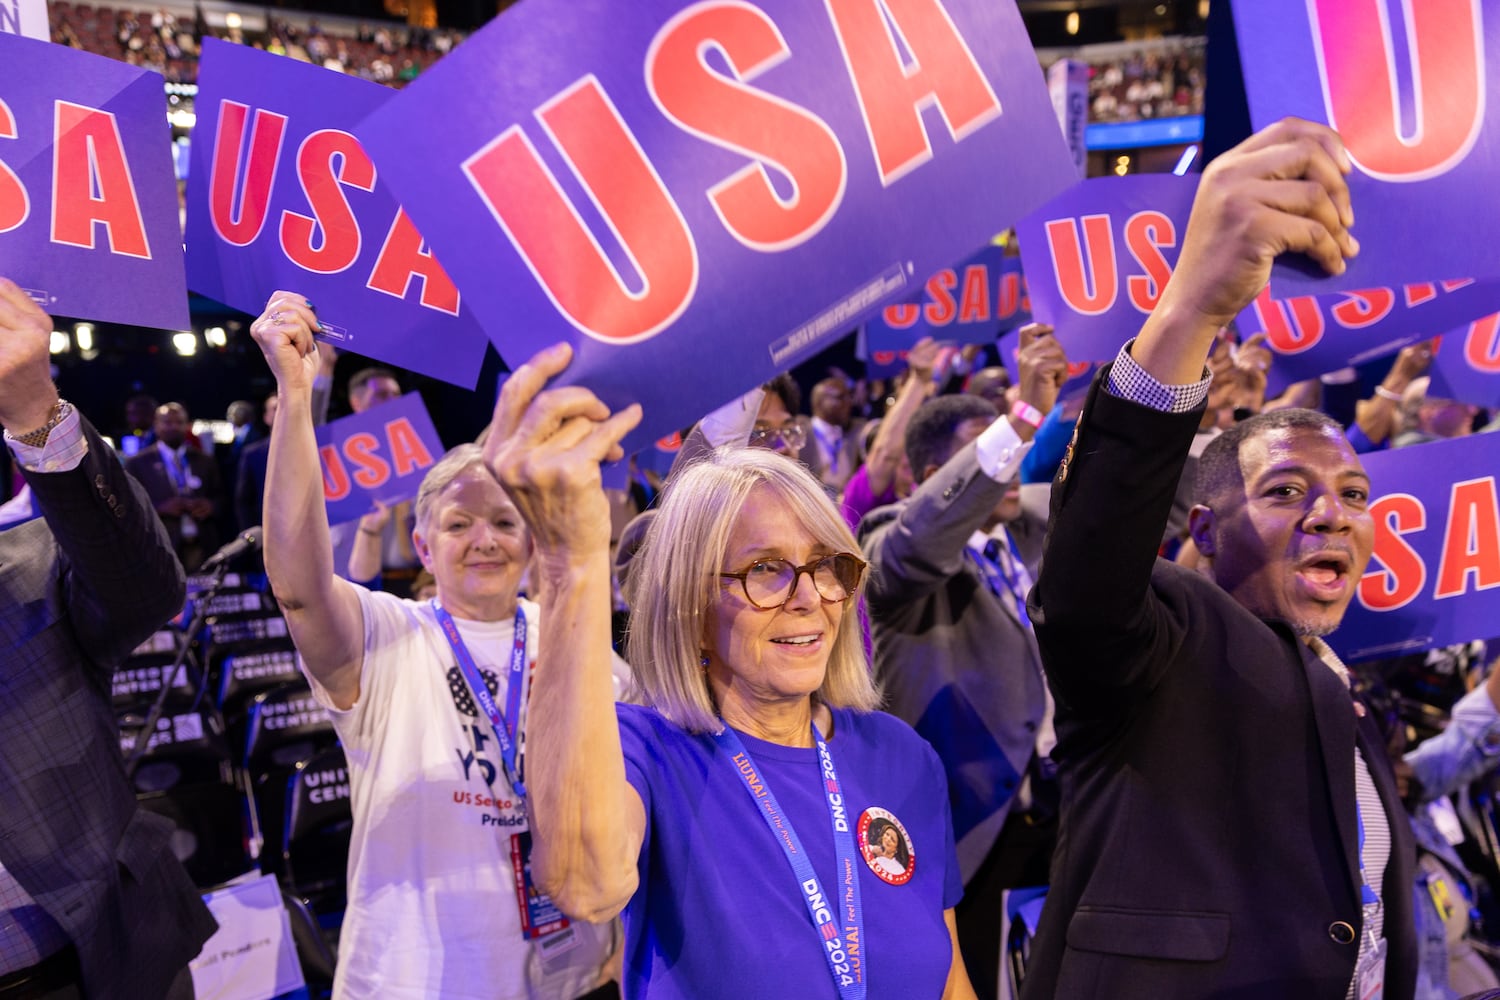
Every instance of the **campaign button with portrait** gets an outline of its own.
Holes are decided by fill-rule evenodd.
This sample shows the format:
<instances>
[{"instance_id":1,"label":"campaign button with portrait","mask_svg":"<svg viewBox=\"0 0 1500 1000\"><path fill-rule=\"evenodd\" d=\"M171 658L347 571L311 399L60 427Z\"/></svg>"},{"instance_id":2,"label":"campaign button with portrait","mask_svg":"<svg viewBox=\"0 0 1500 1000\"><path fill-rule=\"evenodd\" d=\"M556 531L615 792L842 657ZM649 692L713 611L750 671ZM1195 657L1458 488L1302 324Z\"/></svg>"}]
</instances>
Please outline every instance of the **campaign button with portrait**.
<instances>
[{"instance_id":1,"label":"campaign button with portrait","mask_svg":"<svg viewBox=\"0 0 1500 1000\"><path fill-rule=\"evenodd\" d=\"M903 824L889 811L876 807L870 807L861 814L858 825L858 835L861 852L868 866L877 877L891 885L903 885L910 881L914 872L916 856L909 834Z\"/></svg>"}]
</instances>

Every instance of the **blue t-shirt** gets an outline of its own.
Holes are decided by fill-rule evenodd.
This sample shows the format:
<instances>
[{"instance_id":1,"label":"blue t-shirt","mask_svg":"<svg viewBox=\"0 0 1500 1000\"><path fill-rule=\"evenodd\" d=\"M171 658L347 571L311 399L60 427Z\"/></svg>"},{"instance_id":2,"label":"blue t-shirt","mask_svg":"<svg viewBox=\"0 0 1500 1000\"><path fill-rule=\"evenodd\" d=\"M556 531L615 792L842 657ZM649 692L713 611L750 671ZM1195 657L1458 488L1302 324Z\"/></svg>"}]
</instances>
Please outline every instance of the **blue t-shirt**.
<instances>
[{"instance_id":1,"label":"blue t-shirt","mask_svg":"<svg viewBox=\"0 0 1500 1000\"><path fill-rule=\"evenodd\" d=\"M690 736L648 707L617 705L627 778L644 802L647 823L639 863L639 887L623 914L626 939L624 993L627 998L702 1000L709 997L837 999L837 989L790 864L737 771L711 735ZM870 998L940 998L953 960L943 913L962 898L944 770L932 748L907 725L887 714L833 710L834 734L829 743L857 843L875 842L856 863L865 932L859 950ZM827 895L841 896L830 816L815 749L784 747L740 733L744 748L790 820Z\"/></svg>"}]
</instances>

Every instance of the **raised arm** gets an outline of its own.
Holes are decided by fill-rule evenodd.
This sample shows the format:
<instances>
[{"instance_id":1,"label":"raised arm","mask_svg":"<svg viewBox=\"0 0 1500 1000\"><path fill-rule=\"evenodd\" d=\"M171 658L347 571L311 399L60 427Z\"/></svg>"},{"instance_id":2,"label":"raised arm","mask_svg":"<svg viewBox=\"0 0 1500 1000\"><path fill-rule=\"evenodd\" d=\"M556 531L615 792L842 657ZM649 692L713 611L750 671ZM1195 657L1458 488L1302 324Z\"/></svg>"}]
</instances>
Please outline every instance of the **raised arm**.
<instances>
[{"instance_id":1,"label":"raised arm","mask_svg":"<svg viewBox=\"0 0 1500 1000\"><path fill-rule=\"evenodd\" d=\"M1272 261L1283 252L1306 252L1331 273L1341 273L1358 246L1347 227L1353 221L1344 176L1350 166L1337 135L1322 125L1289 119L1260 132L1213 162L1203 174L1174 276L1132 345L1092 389L1069 457L1053 491L1053 510L1041 574L1031 596L1032 618L1055 693L1063 700L1110 699L1109 689L1150 680L1151 668L1165 662L1154 646L1171 640L1148 609L1150 578L1164 525L1207 394L1204 364L1217 333L1267 284Z\"/></svg>"},{"instance_id":2,"label":"raised arm","mask_svg":"<svg viewBox=\"0 0 1500 1000\"><path fill-rule=\"evenodd\" d=\"M532 683L527 718L527 785L533 843L532 870L537 883L568 915L595 923L611 919L629 900L637 885L637 862L645 831L645 806L627 781L613 698L608 503L602 487L599 462L623 458L620 439L640 421L637 405L612 415L590 391L575 386L543 391L546 382L566 368L572 349L562 344L538 355L508 378L500 394L486 445L486 459L526 521L533 539L532 575L542 616L538 646L542 653Z\"/></svg>"},{"instance_id":3,"label":"raised arm","mask_svg":"<svg viewBox=\"0 0 1500 1000\"><path fill-rule=\"evenodd\" d=\"M376 500L376 509L359 518L348 560L347 579L366 585L375 586L382 573L384 532L393 515L393 507Z\"/></svg>"},{"instance_id":4,"label":"raised arm","mask_svg":"<svg viewBox=\"0 0 1500 1000\"><path fill-rule=\"evenodd\" d=\"M1372 449L1380 447L1399 430L1399 413L1403 394L1412 381L1425 372L1431 359L1432 342L1424 341L1404 348L1398 353L1391 368L1370 399L1356 403L1356 427Z\"/></svg>"},{"instance_id":5,"label":"raised arm","mask_svg":"<svg viewBox=\"0 0 1500 1000\"><path fill-rule=\"evenodd\" d=\"M939 470L913 470L924 476L921 483L894 520L861 532L861 542L872 566L866 593L872 609L899 603L941 585L960 570L969 538L989 520L1018 469L1036 429L1016 415L1002 415L972 443L957 450ZM1067 374L1067 357L1047 326L1035 323L1022 331L1022 346L1018 355L1021 401L1044 415L1052 409Z\"/></svg>"},{"instance_id":6,"label":"raised arm","mask_svg":"<svg viewBox=\"0 0 1500 1000\"><path fill-rule=\"evenodd\" d=\"M277 418L271 430L263 512L264 560L272 589L285 616L290 634L308 670L339 709L351 708L358 699L364 645L363 616L355 586L336 576L323 490L323 479L315 438L312 390L319 363L318 348L312 334L318 322L302 296L278 290L250 329L277 380L280 403Z\"/></svg>"},{"instance_id":7,"label":"raised arm","mask_svg":"<svg viewBox=\"0 0 1500 1000\"><path fill-rule=\"evenodd\" d=\"M1286 119L1259 132L1215 160L1203 174L1173 277L1136 339L1130 353L1146 372L1165 386L1197 383L1214 338L1267 284L1272 263L1281 253L1304 252L1333 275L1345 271L1345 258L1355 256L1359 245L1347 228L1354 223L1345 176L1352 167L1338 135L1324 126L1296 119Z\"/></svg>"},{"instance_id":8,"label":"raised arm","mask_svg":"<svg viewBox=\"0 0 1500 1000\"><path fill-rule=\"evenodd\" d=\"M867 475L871 494L878 497L886 491L894 480L903 454L906 428L913 414L933 392L932 376L940 347L932 338L923 337L911 348L908 355L908 376L891 407L882 420L866 460Z\"/></svg>"},{"instance_id":9,"label":"raised arm","mask_svg":"<svg viewBox=\"0 0 1500 1000\"><path fill-rule=\"evenodd\" d=\"M60 572L72 624L81 645L100 670L108 670L182 607L185 586L182 568L143 488L124 469L112 451L78 413L64 409L50 376L48 344L53 322L17 285L0 277L0 425L65 562Z\"/></svg>"}]
</instances>

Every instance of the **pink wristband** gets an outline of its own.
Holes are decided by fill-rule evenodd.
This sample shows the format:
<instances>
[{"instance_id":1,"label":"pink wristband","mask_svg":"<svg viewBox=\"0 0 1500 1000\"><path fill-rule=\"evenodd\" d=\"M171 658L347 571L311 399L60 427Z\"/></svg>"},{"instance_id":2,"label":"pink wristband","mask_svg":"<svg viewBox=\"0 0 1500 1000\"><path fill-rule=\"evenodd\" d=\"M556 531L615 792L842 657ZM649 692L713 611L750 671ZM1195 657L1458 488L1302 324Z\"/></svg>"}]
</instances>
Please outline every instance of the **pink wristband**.
<instances>
[{"instance_id":1,"label":"pink wristband","mask_svg":"<svg viewBox=\"0 0 1500 1000\"><path fill-rule=\"evenodd\" d=\"M1009 412L1011 416L1035 429L1039 429L1044 419L1044 414L1036 408L1023 400L1017 399L1011 406Z\"/></svg>"}]
</instances>

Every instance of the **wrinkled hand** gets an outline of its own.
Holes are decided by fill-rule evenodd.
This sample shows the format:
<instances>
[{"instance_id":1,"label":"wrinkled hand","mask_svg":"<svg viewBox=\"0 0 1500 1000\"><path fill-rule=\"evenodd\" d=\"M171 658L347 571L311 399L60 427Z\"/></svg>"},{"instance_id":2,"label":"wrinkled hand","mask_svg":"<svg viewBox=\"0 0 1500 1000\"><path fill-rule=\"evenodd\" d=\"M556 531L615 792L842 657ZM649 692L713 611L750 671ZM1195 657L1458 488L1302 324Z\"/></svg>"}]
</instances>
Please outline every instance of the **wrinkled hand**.
<instances>
[{"instance_id":1,"label":"wrinkled hand","mask_svg":"<svg viewBox=\"0 0 1500 1000\"><path fill-rule=\"evenodd\" d=\"M310 389L319 369L321 353L314 338L314 331L320 328L318 322L306 298L298 293L279 290L273 293L261 315L251 325L250 329L281 389Z\"/></svg>"},{"instance_id":2,"label":"wrinkled hand","mask_svg":"<svg viewBox=\"0 0 1500 1000\"><path fill-rule=\"evenodd\" d=\"M37 430L47 422L58 396L50 376L50 335L53 327L51 318L18 286L7 279L0 278L0 425L17 435Z\"/></svg>"},{"instance_id":3,"label":"wrinkled hand","mask_svg":"<svg viewBox=\"0 0 1500 1000\"><path fill-rule=\"evenodd\" d=\"M1061 388L1068 378L1068 360L1062 347L1052 335L1053 328L1047 324L1031 323L1022 327L1019 332L1019 348L1017 356L1019 399L1031 405L1045 415L1050 412L1055 404Z\"/></svg>"},{"instance_id":4,"label":"wrinkled hand","mask_svg":"<svg viewBox=\"0 0 1500 1000\"><path fill-rule=\"evenodd\" d=\"M1186 310L1215 326L1225 326L1266 286L1273 259L1285 252L1304 252L1332 275L1346 270L1345 259L1356 255L1360 245L1348 230L1354 221L1345 175L1353 168L1336 132L1320 124L1289 117L1259 132L1213 161L1203 173L1173 278L1163 293L1162 305L1171 310Z\"/></svg>"},{"instance_id":5,"label":"wrinkled hand","mask_svg":"<svg viewBox=\"0 0 1500 1000\"><path fill-rule=\"evenodd\" d=\"M565 370L573 355L570 345L558 344L541 352L513 372L500 391L484 451L485 460L528 524L540 563L580 564L592 556L608 552L611 524L609 505L602 487L600 463L625 457L620 441L642 419L639 404L613 414L590 390L576 386L544 389L548 381Z\"/></svg>"}]
</instances>

